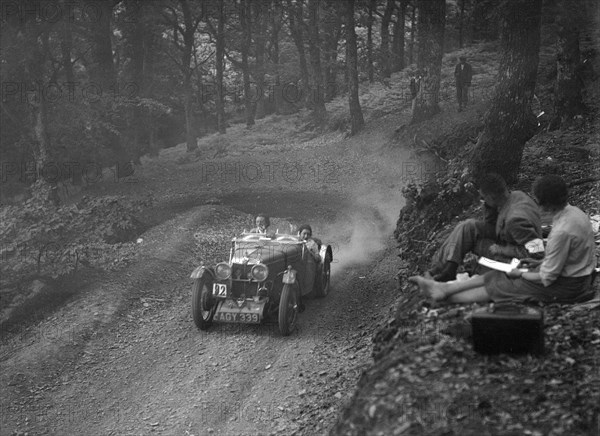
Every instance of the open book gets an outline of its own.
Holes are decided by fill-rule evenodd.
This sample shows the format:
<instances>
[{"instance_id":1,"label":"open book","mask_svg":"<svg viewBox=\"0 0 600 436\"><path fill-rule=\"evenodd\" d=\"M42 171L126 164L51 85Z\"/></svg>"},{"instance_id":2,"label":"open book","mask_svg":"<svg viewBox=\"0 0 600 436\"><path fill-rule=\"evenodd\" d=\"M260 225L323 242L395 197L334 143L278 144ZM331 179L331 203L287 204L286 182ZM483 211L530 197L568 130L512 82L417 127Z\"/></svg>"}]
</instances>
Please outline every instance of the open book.
<instances>
[{"instance_id":1,"label":"open book","mask_svg":"<svg viewBox=\"0 0 600 436\"><path fill-rule=\"evenodd\" d=\"M493 260L482 256L479 258L478 263L488 268L504 272L506 273L517 267L520 261L519 259L513 258L510 263L506 263L498 261ZM525 268L521 268L520 271L526 272L529 270Z\"/></svg>"}]
</instances>

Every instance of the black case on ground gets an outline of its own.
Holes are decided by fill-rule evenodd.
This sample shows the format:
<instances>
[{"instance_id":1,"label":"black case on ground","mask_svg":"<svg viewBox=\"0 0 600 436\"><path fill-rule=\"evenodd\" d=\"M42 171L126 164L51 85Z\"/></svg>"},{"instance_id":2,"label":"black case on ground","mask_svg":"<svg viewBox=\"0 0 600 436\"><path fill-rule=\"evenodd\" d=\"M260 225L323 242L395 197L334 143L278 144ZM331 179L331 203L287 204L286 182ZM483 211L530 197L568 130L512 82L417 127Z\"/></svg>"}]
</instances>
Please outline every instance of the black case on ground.
<instances>
[{"instance_id":1,"label":"black case on ground","mask_svg":"<svg viewBox=\"0 0 600 436\"><path fill-rule=\"evenodd\" d=\"M473 310L471 319L472 329L472 337L475 351L484 354L496 354L500 353L519 354L529 353L537 355L543 354L544 350L543 313L541 309L515 304L499 304Z\"/></svg>"}]
</instances>

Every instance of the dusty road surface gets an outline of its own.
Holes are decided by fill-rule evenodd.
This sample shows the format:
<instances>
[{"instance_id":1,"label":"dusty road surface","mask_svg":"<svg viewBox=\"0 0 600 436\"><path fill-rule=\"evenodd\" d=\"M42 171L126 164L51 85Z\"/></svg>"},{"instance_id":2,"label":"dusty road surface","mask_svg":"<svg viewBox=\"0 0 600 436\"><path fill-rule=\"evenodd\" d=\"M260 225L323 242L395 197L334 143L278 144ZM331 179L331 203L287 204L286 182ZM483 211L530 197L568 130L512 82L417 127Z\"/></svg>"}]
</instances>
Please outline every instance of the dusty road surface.
<instances>
[{"instance_id":1,"label":"dusty road surface","mask_svg":"<svg viewBox=\"0 0 600 436\"><path fill-rule=\"evenodd\" d=\"M224 192L217 183L205 184L203 193L188 192L177 207L165 199L170 191L184 192L186 183L199 172L191 165L180 167L163 163L165 170L134 189L151 189L162 184L170 187L155 210L147 212L154 226L143 234L131 264L114 272L84 270L52 291L46 307L39 307L2 327L0 362L1 435L47 434L68 435L201 435L324 434L332 426L338 410L351 396L362 369L370 360L372 328L387 318L395 287L395 252L391 232L401 204L400 185L377 187L364 182L362 191L342 178L360 177L371 182L381 166L368 166L356 153L354 171L340 172L341 182L336 190L323 189L322 183L298 191L288 184L266 191L257 187L237 186ZM275 323L258 326L217 324L209 331L198 331L191 320L191 281L188 276L202 256L213 256L206 261L224 259L229 239L251 223L251 214L260 210L269 212L280 224L292 218L298 222L310 222L320 238L334 247L331 293L326 298L309 300L293 335L282 338Z\"/></svg>"}]
</instances>

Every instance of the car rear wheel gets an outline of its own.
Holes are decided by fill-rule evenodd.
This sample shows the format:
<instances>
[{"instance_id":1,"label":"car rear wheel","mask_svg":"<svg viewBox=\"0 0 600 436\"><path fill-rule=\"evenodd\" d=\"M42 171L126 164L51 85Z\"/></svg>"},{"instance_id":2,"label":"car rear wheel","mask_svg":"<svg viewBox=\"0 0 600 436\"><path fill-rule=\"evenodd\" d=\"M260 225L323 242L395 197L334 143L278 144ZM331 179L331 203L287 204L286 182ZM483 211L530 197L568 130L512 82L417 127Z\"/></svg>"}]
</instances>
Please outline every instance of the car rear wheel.
<instances>
[{"instance_id":1,"label":"car rear wheel","mask_svg":"<svg viewBox=\"0 0 600 436\"><path fill-rule=\"evenodd\" d=\"M216 310L216 305L211 297L211 287L212 283L208 281L203 277L194 280L192 292L192 312L195 325L202 330L208 329L212 323Z\"/></svg>"},{"instance_id":2,"label":"car rear wheel","mask_svg":"<svg viewBox=\"0 0 600 436\"><path fill-rule=\"evenodd\" d=\"M288 336L293 330L296 324L298 312L298 286L295 284L284 284L281 294L279 306L279 314L278 318L280 331L283 336Z\"/></svg>"},{"instance_id":3,"label":"car rear wheel","mask_svg":"<svg viewBox=\"0 0 600 436\"><path fill-rule=\"evenodd\" d=\"M330 270L331 260L329 255L325 255L321 265L319 269L319 274L315 281L314 291L314 295L318 298L322 298L328 295L330 288Z\"/></svg>"}]
</instances>

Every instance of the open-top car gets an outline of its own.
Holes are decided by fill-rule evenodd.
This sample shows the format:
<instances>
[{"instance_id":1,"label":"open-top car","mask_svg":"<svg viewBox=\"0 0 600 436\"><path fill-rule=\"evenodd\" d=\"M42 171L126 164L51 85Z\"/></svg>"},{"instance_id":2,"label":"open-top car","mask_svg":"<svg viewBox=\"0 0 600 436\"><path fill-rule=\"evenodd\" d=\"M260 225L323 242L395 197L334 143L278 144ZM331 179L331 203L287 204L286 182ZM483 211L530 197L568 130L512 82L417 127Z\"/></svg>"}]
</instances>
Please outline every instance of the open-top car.
<instances>
[{"instance_id":1,"label":"open-top car","mask_svg":"<svg viewBox=\"0 0 600 436\"><path fill-rule=\"evenodd\" d=\"M330 287L330 266L333 259L331 246L320 244L319 250L320 260L316 261L308 249L306 241L301 241L297 236L284 234L267 235L258 233L245 233L232 240L229 262L221 262L212 267L202 265L193 270L190 278L194 279L192 294L192 311L194 322L199 329L205 330L215 321L238 323L260 324L267 319L278 319L279 328L282 335L289 335L294 329L297 318L300 298L311 294L317 297L323 297L328 294Z\"/></svg>"}]
</instances>

